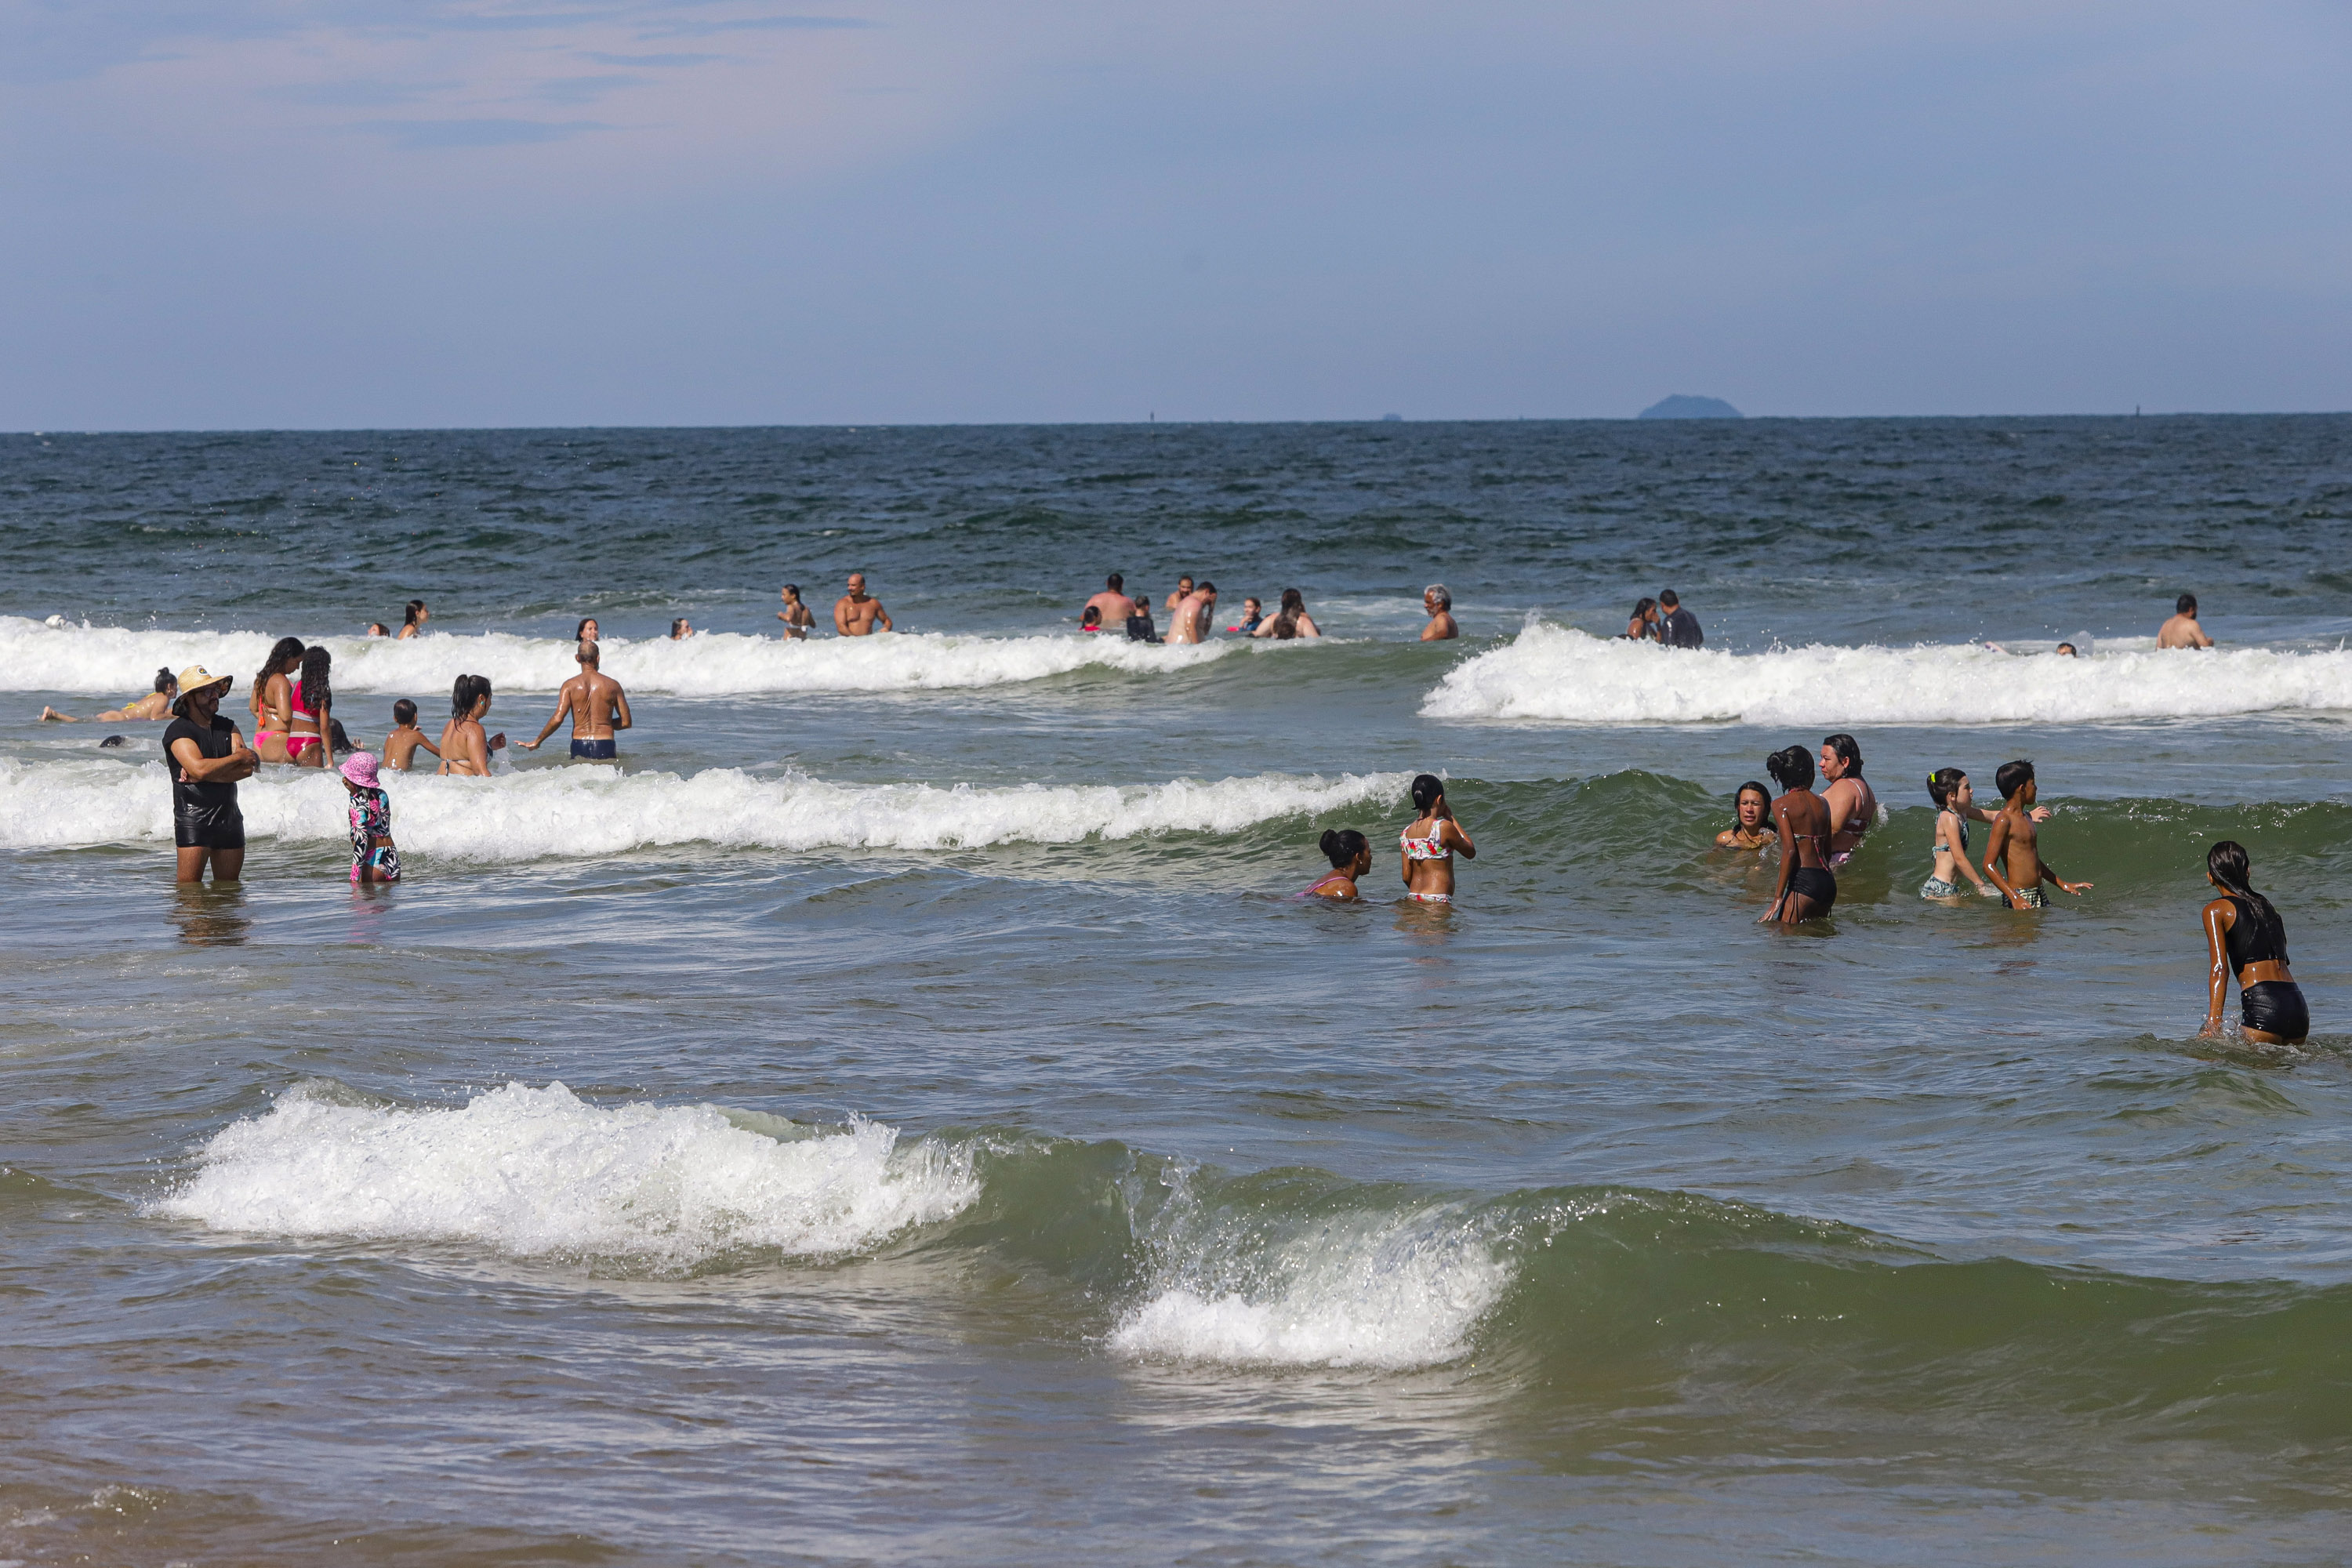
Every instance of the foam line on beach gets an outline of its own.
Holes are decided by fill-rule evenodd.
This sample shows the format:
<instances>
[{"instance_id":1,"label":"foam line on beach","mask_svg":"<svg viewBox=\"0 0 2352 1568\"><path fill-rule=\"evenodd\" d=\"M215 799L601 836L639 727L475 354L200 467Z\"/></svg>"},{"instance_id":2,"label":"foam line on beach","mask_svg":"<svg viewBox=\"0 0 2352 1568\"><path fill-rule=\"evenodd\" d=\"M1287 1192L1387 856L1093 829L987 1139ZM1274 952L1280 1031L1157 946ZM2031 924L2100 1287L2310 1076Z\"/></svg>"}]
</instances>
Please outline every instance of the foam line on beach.
<instances>
[{"instance_id":1,"label":"foam line on beach","mask_svg":"<svg viewBox=\"0 0 2352 1568\"><path fill-rule=\"evenodd\" d=\"M766 776L728 767L691 773L625 773L606 766L561 765L509 772L484 779L383 773L402 854L484 863L595 858L640 848L696 844L791 851L830 849L947 850L1019 843L1062 844L1179 832L1228 834L1269 821L1402 799L1409 774L1266 775L1146 784L995 787L835 784L796 773ZM26 763L0 758L0 847L55 847L172 842L171 789L161 760L134 766L98 761ZM338 778L276 767L238 786L248 837L291 842L347 842L347 794Z\"/></svg>"},{"instance_id":2,"label":"foam line on beach","mask_svg":"<svg viewBox=\"0 0 2352 1568\"><path fill-rule=\"evenodd\" d=\"M1420 706L1423 717L1529 722L1635 723L1742 722L1856 727L1867 724L2087 722L2273 712L2352 710L2352 651L2239 648L2201 651L2104 651L2090 658L2009 654L1982 645L1843 647L1814 645L1745 655L1714 650L1669 650L1533 622L1507 646L1465 660L1448 673Z\"/></svg>"},{"instance_id":3,"label":"foam line on beach","mask_svg":"<svg viewBox=\"0 0 2352 1568\"><path fill-rule=\"evenodd\" d=\"M685 641L604 639L602 668L634 693L698 697L911 691L985 688L1091 670L1150 676L1198 668L1243 648L1238 640L1180 646L1135 643L1122 637L1076 634L1015 637L913 634L793 641L727 633L705 633ZM226 710L242 716L251 679L276 638L262 633L166 631L48 625L21 617L0 616L0 690L88 693L119 700L150 690L157 670L197 664L238 681ZM411 697L431 712L462 672L488 676L499 692L551 692L578 671L572 641L493 632L474 636L435 634L411 640L347 637L319 639L333 654L333 685L339 693Z\"/></svg>"}]
</instances>

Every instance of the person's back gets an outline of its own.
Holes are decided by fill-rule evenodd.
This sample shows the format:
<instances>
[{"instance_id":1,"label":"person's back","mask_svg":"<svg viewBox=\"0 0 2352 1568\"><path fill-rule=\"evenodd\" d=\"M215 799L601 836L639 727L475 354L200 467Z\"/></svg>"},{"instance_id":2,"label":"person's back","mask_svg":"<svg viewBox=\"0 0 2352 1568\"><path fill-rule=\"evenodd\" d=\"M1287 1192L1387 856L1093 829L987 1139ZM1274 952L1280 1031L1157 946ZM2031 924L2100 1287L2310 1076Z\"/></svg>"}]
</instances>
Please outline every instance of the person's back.
<instances>
[{"instance_id":1,"label":"person's back","mask_svg":"<svg viewBox=\"0 0 2352 1568\"><path fill-rule=\"evenodd\" d=\"M2211 638L2206 634L2198 619L2198 605L2194 595L2184 594L2177 600L2175 615L2167 620L2159 629L2157 641L2159 649L2208 648L2214 646Z\"/></svg>"},{"instance_id":2,"label":"person's back","mask_svg":"<svg viewBox=\"0 0 2352 1568\"><path fill-rule=\"evenodd\" d=\"M1658 603L1663 613L1658 630L1659 638L1667 647L1697 648L1704 645L1703 632L1696 616L1681 605L1675 591L1667 588L1659 595Z\"/></svg>"}]
</instances>

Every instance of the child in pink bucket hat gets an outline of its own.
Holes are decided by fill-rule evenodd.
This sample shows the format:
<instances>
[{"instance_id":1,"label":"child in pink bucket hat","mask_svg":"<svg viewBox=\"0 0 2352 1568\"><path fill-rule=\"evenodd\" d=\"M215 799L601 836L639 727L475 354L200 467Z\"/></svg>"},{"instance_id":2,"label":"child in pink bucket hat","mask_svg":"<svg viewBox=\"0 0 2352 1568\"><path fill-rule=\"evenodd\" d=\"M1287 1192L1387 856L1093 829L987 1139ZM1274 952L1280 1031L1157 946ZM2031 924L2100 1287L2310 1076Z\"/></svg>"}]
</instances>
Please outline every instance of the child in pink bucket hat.
<instances>
[{"instance_id":1,"label":"child in pink bucket hat","mask_svg":"<svg viewBox=\"0 0 2352 1568\"><path fill-rule=\"evenodd\" d=\"M378 781L378 758L373 752L358 751L347 757L339 769L350 797L349 818L353 857L350 878L354 884L396 882L402 876L397 853L391 837L389 800Z\"/></svg>"}]
</instances>

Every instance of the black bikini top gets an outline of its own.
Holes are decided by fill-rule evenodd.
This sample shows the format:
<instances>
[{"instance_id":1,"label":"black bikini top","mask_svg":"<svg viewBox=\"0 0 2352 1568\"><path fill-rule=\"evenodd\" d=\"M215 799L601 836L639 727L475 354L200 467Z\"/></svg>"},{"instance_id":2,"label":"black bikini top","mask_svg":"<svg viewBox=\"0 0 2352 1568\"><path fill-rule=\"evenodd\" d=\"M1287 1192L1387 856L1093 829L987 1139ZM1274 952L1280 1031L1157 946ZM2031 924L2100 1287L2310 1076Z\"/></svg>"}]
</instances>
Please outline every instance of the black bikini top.
<instances>
[{"instance_id":1,"label":"black bikini top","mask_svg":"<svg viewBox=\"0 0 2352 1568\"><path fill-rule=\"evenodd\" d=\"M2236 919L2225 933L2226 951L2233 970L2242 970L2251 963L2267 962L2285 963L2287 958L2283 922L2273 910L2266 919L2252 901L2236 895L2225 895L2236 911Z\"/></svg>"}]
</instances>

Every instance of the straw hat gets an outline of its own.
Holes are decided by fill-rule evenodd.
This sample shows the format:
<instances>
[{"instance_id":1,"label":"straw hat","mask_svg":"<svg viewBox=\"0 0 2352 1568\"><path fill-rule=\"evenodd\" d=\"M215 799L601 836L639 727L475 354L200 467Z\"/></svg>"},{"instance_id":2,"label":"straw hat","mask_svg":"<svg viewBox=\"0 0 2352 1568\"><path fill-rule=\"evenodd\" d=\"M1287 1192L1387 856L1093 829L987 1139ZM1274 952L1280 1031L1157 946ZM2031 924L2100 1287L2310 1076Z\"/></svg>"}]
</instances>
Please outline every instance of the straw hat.
<instances>
[{"instance_id":1,"label":"straw hat","mask_svg":"<svg viewBox=\"0 0 2352 1568\"><path fill-rule=\"evenodd\" d=\"M193 665L179 672L176 682L180 696L185 698L212 686L219 686L225 694L234 684L234 677L213 677L202 665Z\"/></svg>"}]
</instances>

